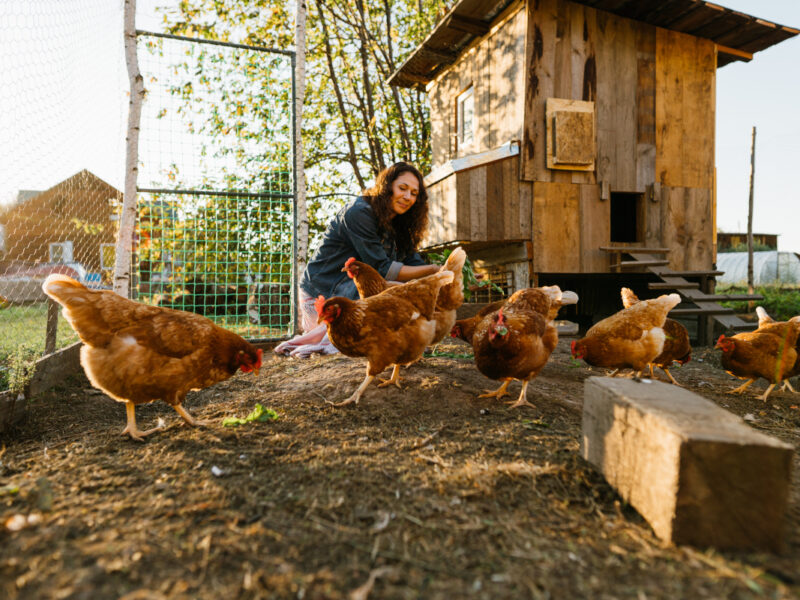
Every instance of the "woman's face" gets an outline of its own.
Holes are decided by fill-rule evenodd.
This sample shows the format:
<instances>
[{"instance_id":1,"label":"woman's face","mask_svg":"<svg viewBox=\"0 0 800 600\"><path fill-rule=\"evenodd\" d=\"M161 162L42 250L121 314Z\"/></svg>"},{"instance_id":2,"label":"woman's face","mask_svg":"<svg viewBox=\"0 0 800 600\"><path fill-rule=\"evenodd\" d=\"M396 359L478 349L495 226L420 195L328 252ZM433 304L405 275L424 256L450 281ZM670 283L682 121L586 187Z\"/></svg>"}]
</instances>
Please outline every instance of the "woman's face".
<instances>
[{"instance_id":1,"label":"woman's face","mask_svg":"<svg viewBox=\"0 0 800 600\"><path fill-rule=\"evenodd\" d=\"M392 196L391 205L392 209L396 215L401 215L408 211L416 202L419 191L419 182L416 176L410 172L404 172L395 179L392 185Z\"/></svg>"}]
</instances>

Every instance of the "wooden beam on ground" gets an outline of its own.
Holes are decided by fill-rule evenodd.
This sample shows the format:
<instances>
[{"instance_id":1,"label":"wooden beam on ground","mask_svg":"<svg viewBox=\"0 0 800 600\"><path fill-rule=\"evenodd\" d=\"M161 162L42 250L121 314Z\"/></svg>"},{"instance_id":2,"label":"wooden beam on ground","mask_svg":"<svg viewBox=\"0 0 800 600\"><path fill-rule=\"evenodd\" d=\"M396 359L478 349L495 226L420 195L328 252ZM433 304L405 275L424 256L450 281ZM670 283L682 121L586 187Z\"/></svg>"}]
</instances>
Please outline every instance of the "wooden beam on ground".
<instances>
[{"instance_id":1,"label":"wooden beam on ground","mask_svg":"<svg viewBox=\"0 0 800 600\"><path fill-rule=\"evenodd\" d=\"M586 381L584 391L582 456L599 469L608 481L648 522L659 537L672 543L724 549L780 551L783 547L784 517L788 502L793 447L752 429L740 418L688 390L659 382L592 377Z\"/></svg>"}]
</instances>

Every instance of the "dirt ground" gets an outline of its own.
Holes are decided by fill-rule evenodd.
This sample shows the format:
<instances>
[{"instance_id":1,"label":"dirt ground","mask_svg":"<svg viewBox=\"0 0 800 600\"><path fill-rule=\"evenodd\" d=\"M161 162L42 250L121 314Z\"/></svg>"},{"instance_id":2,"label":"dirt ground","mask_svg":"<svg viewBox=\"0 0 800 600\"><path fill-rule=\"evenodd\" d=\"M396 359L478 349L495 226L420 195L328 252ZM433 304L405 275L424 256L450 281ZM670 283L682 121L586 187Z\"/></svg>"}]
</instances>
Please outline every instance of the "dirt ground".
<instances>
[{"instance_id":1,"label":"dirt ground","mask_svg":"<svg viewBox=\"0 0 800 600\"><path fill-rule=\"evenodd\" d=\"M663 545L646 524L579 455L583 380L600 372L573 364L564 338L545 370L529 387L528 397L537 407L509 410L501 401L476 397L497 385L476 372L468 345L455 341L439 346L436 354L403 371L403 389L369 387L359 406L333 408L324 401L345 399L364 377L364 361L335 355L302 360L274 357L256 378L244 374L188 398L186 406L196 416L213 421L210 427L192 430L161 402L137 408L139 427L151 427L162 417L167 427L141 444L119 435L125 424L125 408L92 389L81 375L34 401L25 422L5 437L0 467L0 598L150 599L163 598L442 598L800 598L800 459L795 458L785 551L781 555L721 552ZM719 368L717 351L695 348L694 361L672 372L688 388L750 420L752 426L796 446L800 443L800 396L777 392L766 405L754 398L724 395L738 383ZM278 420L223 428L222 418L247 415L258 402L279 412Z\"/></svg>"}]
</instances>

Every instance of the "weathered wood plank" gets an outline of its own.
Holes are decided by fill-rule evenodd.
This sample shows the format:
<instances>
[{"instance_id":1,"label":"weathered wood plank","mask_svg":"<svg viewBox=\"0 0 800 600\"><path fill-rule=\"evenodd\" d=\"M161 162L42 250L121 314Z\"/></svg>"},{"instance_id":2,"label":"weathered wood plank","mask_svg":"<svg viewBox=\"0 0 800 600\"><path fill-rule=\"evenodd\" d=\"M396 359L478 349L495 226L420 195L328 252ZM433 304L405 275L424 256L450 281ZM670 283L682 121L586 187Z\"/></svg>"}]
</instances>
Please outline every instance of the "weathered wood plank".
<instances>
[{"instance_id":1,"label":"weathered wood plank","mask_svg":"<svg viewBox=\"0 0 800 600\"><path fill-rule=\"evenodd\" d=\"M595 185L580 185L580 257L581 271L585 273L598 273L609 272L609 255L600 249L610 243L610 202L599 200L599 188Z\"/></svg>"},{"instance_id":2,"label":"weathered wood plank","mask_svg":"<svg viewBox=\"0 0 800 600\"><path fill-rule=\"evenodd\" d=\"M692 392L659 382L644 383L618 379L590 377L584 387L582 456L599 469L608 481L650 524L659 537L672 543L731 549L754 549L781 550L784 531L784 515L788 505L791 465L793 450L791 446L748 427L743 420Z\"/></svg>"},{"instance_id":3,"label":"weathered wood plank","mask_svg":"<svg viewBox=\"0 0 800 600\"><path fill-rule=\"evenodd\" d=\"M469 179L470 197L470 235L468 239L472 241L487 241L487 166L482 166L470 170L466 172Z\"/></svg>"},{"instance_id":4,"label":"weathered wood plank","mask_svg":"<svg viewBox=\"0 0 800 600\"><path fill-rule=\"evenodd\" d=\"M486 165L486 224L487 228L486 239L491 240L501 240L506 239L505 222L505 215L506 207L504 189L506 187L503 170L503 161L500 161Z\"/></svg>"},{"instance_id":5,"label":"weathered wood plank","mask_svg":"<svg viewBox=\"0 0 800 600\"><path fill-rule=\"evenodd\" d=\"M470 240L472 233L472 219L471 196L470 171L454 174L456 181L456 208L458 216L456 227L456 239L461 240Z\"/></svg>"},{"instance_id":6,"label":"weathered wood plank","mask_svg":"<svg viewBox=\"0 0 800 600\"><path fill-rule=\"evenodd\" d=\"M538 3L527 2L526 6L528 27L526 38L526 71L528 75L525 88L525 111L524 134L521 152L523 179L531 181L551 181L552 177L545 163L545 100L554 95L554 77L555 47L552 41L556 36L557 0L542 0Z\"/></svg>"},{"instance_id":7,"label":"weathered wood plank","mask_svg":"<svg viewBox=\"0 0 800 600\"><path fill-rule=\"evenodd\" d=\"M537 183L533 185L534 199L534 233L533 238L534 260L534 270L538 272L580 272L580 186L566 183Z\"/></svg>"}]
</instances>

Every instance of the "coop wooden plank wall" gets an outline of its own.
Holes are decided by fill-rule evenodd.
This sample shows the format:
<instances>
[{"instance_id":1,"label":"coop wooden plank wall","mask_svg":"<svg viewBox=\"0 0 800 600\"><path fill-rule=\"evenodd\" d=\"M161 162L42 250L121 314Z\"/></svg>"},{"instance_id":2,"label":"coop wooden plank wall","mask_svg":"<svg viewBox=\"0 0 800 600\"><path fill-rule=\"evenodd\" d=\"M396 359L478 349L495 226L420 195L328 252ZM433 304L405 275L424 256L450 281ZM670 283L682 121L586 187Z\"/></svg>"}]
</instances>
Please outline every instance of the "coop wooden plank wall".
<instances>
[{"instance_id":1,"label":"coop wooden plank wall","mask_svg":"<svg viewBox=\"0 0 800 600\"><path fill-rule=\"evenodd\" d=\"M671 248L670 267L681 270L709 270L714 260L713 192L716 46L711 41L662 29L564 0L529 0L524 8L470 50L430 88L435 166L463 154L450 147L455 125L455 96L470 83L476 86L477 143L467 154L494 148L517 131L521 137L520 156L453 175L434 186L442 201L433 200L431 241L499 241L531 237L536 272L608 272L609 259L598 247L610 244L610 202L599 195L603 183L612 192L634 192L647 195L638 212L642 244ZM595 171L554 170L546 168L546 102L549 97L595 102L597 155ZM511 56L524 40L524 63L521 69Z\"/></svg>"},{"instance_id":2,"label":"coop wooden plank wall","mask_svg":"<svg viewBox=\"0 0 800 600\"><path fill-rule=\"evenodd\" d=\"M532 184L519 179L519 156L514 156L470 169L451 175L429 187L429 232L424 244L429 245L454 241L491 241L530 240L532 236Z\"/></svg>"},{"instance_id":3,"label":"coop wooden plank wall","mask_svg":"<svg viewBox=\"0 0 800 600\"><path fill-rule=\"evenodd\" d=\"M462 55L460 59L440 78L433 82L429 90L433 165L439 165L450 159L493 149L513 139L520 140L522 133L524 99L522 91L524 87L525 11L523 2L518 2L509 7L500 18L495 30ZM477 121L475 141L469 146L460 148L455 144L456 124L456 96L470 86L474 86L475 117Z\"/></svg>"}]
</instances>

